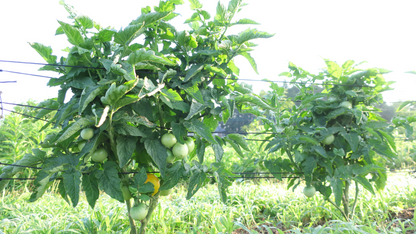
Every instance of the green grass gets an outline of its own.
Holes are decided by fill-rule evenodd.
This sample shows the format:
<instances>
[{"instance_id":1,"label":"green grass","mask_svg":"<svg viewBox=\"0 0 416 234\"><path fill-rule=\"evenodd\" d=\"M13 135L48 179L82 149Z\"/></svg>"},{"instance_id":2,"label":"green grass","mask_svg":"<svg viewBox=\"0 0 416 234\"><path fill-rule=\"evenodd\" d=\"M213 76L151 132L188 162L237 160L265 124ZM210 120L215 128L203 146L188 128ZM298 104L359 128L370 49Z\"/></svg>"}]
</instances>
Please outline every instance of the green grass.
<instances>
[{"instance_id":1,"label":"green grass","mask_svg":"<svg viewBox=\"0 0 416 234\"><path fill-rule=\"evenodd\" d=\"M240 183L235 183L229 190L229 205L221 203L216 187L212 185L202 188L191 200L185 200L186 191L182 188L177 189L174 193L166 197L162 197L149 225L148 233L250 233L241 231L246 229L253 233L259 233L261 228L267 233L271 233L279 228L286 233L329 233L407 233L416 233L416 219L406 220L393 220L389 218L389 212L397 212L404 208L416 207L416 179L410 175L397 174L390 177L388 185L384 191L374 196L366 192L361 192L355 215L351 222L343 221L340 213L329 204L324 202L320 195L308 199L301 194L301 187L294 191L286 190L284 183L278 183L274 180L251 181ZM0 233L129 233L129 225L125 205L111 199L106 195L102 195L98 201L94 210L89 207L84 197L80 201L79 205L74 208L66 203L58 194L48 193L35 203L26 202L31 194L26 191L15 191L13 192L3 192L0 202Z\"/></svg>"}]
</instances>

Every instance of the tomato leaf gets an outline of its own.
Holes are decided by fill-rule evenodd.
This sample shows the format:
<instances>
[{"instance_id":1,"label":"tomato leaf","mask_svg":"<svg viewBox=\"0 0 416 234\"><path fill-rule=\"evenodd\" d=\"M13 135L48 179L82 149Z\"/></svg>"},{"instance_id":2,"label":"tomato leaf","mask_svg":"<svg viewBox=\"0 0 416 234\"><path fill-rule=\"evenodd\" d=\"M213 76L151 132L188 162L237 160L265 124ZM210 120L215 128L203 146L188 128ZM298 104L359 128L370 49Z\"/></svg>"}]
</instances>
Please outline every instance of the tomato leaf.
<instances>
[{"instance_id":1,"label":"tomato leaf","mask_svg":"<svg viewBox=\"0 0 416 234\"><path fill-rule=\"evenodd\" d=\"M189 180L187 196L186 197L187 201L188 200L201 188L204 183L206 178L206 174L203 171L199 170L195 170L192 174Z\"/></svg>"},{"instance_id":2,"label":"tomato leaf","mask_svg":"<svg viewBox=\"0 0 416 234\"><path fill-rule=\"evenodd\" d=\"M81 172L78 170L76 170L73 168L70 169L65 171L62 176L63 176L63 181L66 193L70 198L72 202L73 207L74 207L78 204L80 191L81 177Z\"/></svg>"},{"instance_id":3,"label":"tomato leaf","mask_svg":"<svg viewBox=\"0 0 416 234\"><path fill-rule=\"evenodd\" d=\"M166 178L160 188L160 190L167 190L172 188L178 183L182 176L182 174L184 170L183 166L181 162L177 161L171 167L166 170Z\"/></svg>"},{"instance_id":4,"label":"tomato leaf","mask_svg":"<svg viewBox=\"0 0 416 234\"><path fill-rule=\"evenodd\" d=\"M217 143L212 135L212 134L209 128L198 120L197 119L193 119L190 121L186 121L183 123L185 127L189 130L194 132L208 141L213 144L217 144Z\"/></svg>"},{"instance_id":5,"label":"tomato leaf","mask_svg":"<svg viewBox=\"0 0 416 234\"><path fill-rule=\"evenodd\" d=\"M99 194L98 181L94 174L83 174L82 177L82 188L86 195L87 201L91 208L93 209L98 198L99 198Z\"/></svg>"},{"instance_id":6,"label":"tomato leaf","mask_svg":"<svg viewBox=\"0 0 416 234\"><path fill-rule=\"evenodd\" d=\"M145 146L146 150L156 164L162 176L162 178L165 178L166 174L165 172L166 168L166 161L168 156L167 153L166 148L161 144L160 140L150 139L146 139L145 142Z\"/></svg>"},{"instance_id":7,"label":"tomato leaf","mask_svg":"<svg viewBox=\"0 0 416 234\"><path fill-rule=\"evenodd\" d=\"M119 160L119 164L120 168L123 168L130 159L131 158L136 147L136 143L138 139L137 137L131 136L127 136L119 135L116 140L117 144L117 155Z\"/></svg>"},{"instance_id":8,"label":"tomato leaf","mask_svg":"<svg viewBox=\"0 0 416 234\"><path fill-rule=\"evenodd\" d=\"M109 195L111 197L121 202L124 202L124 197L123 197L120 185L121 181L118 175L118 169L117 171L118 166L115 162L111 161L106 161L104 164L104 170L99 170L95 173L98 178L98 182L99 188Z\"/></svg>"},{"instance_id":9,"label":"tomato leaf","mask_svg":"<svg viewBox=\"0 0 416 234\"><path fill-rule=\"evenodd\" d=\"M69 42L74 45L79 46L84 43L84 39L78 29L68 24L61 21L58 21L67 37Z\"/></svg>"}]
</instances>

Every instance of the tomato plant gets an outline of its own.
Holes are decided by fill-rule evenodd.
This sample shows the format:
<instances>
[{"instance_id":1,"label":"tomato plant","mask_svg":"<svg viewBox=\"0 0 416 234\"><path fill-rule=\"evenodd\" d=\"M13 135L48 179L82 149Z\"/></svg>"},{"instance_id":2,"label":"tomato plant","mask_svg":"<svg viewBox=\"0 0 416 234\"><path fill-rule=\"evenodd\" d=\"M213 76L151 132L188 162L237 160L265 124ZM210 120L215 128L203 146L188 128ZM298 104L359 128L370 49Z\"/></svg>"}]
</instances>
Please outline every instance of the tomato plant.
<instances>
[{"instance_id":1,"label":"tomato plant","mask_svg":"<svg viewBox=\"0 0 416 234\"><path fill-rule=\"evenodd\" d=\"M298 175L309 185L313 184L314 189L308 186L304 190L306 196L314 194L313 189L317 191L340 211L346 219L350 218L354 211L356 202L350 204L350 186L355 184L355 193L360 192L360 186L374 194L376 189L382 189L386 181L386 168L374 158L381 157L386 160L393 160L396 156L394 139L391 132L399 125L388 123L378 115L377 110L374 106L382 101L382 92L390 89L391 82L386 82L382 76L388 70L371 68L366 70L359 69L354 61L350 60L341 65L326 59L327 68L316 75L308 72L292 63L288 63L290 71L280 74L290 77L300 91L293 101L298 101L300 105L293 105L290 112L275 114L276 122L268 121L268 129L282 133L272 138L265 148L269 151L269 159L264 162L269 171L279 173L274 175L281 180L281 171L295 175L289 181L289 187L296 188L301 182ZM325 84L322 92L316 92L316 86L304 84L318 81ZM278 90L275 86L272 90Z\"/></svg>"},{"instance_id":2,"label":"tomato plant","mask_svg":"<svg viewBox=\"0 0 416 234\"><path fill-rule=\"evenodd\" d=\"M208 173L214 174L219 184L218 188L222 201L227 201L226 190L231 184L228 171L222 166L223 146L229 144L242 156L242 150L250 150L243 136L235 134L221 138L211 134L221 121L226 122L237 111L258 113L257 106L267 109L274 109L253 93L251 87L237 82L240 71L234 61L237 56L245 57L256 73L257 66L250 53L255 48L254 39L268 38L274 35L249 28L237 34L226 34L233 25L257 24L254 20L246 19L233 20L234 15L245 5L241 0L231 0L227 6L219 3L213 16L202 8L202 4L197 0L190 1L193 16L185 21L191 29L179 30L169 22L180 14L174 12L176 5L182 4L183 0L160 1L159 6L142 8L141 15L125 27L119 30L101 26L86 16L76 14L72 7L62 3L70 15L69 22L58 21L57 35L66 36L71 47L65 50L67 55L58 59L52 52L51 48L39 43L29 43L49 64L40 69L61 73L59 78L50 79L48 86L59 87L58 97L43 103L44 107L59 109L48 124L60 129L59 133L49 134L39 147L52 149L51 155L41 150L30 158L30 165L38 163L44 164L34 183L35 189L30 200L35 201L48 189L54 179L60 179L59 191L62 196L69 199L74 207L78 204L81 187L84 191L90 206L94 207L101 190L116 200L126 203L127 210L131 210L131 199L124 200L121 184L128 186L135 204L144 203L149 207L147 215L141 222L140 233L144 233L150 217L158 202L160 190L169 190L181 181L186 181L188 185L187 199L191 198L200 188L209 182ZM206 147L211 147L215 153L215 162L208 167L203 165ZM160 180L160 187L146 182L148 172L158 172L157 176ZM78 145L83 138L88 139L80 152L75 153L68 150ZM173 146L176 162L169 158L167 149ZM135 221L130 218L131 232L136 233ZM90 131L79 136L79 132L89 128L94 129L92 136ZM187 145L185 139L191 134L194 138ZM39 119L52 111L42 110Z\"/></svg>"}]
</instances>

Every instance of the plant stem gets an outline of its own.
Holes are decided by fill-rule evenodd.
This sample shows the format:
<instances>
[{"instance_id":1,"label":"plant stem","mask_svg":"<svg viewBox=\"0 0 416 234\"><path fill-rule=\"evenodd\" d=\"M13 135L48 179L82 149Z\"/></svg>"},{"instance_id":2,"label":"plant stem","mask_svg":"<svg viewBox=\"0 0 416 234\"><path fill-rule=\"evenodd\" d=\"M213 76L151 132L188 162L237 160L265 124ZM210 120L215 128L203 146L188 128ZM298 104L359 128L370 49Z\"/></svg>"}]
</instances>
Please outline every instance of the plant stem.
<instances>
[{"instance_id":1,"label":"plant stem","mask_svg":"<svg viewBox=\"0 0 416 234\"><path fill-rule=\"evenodd\" d=\"M358 199L359 189L358 183L355 181L355 188L356 186L355 190L356 188L354 202L352 208L351 214L354 215L357 202Z\"/></svg>"},{"instance_id":2,"label":"plant stem","mask_svg":"<svg viewBox=\"0 0 416 234\"><path fill-rule=\"evenodd\" d=\"M336 202L334 202L328 198L329 199L325 199L332 204L335 208L339 210L346 220L348 220L348 218L344 212L339 206L334 203Z\"/></svg>"},{"instance_id":3,"label":"plant stem","mask_svg":"<svg viewBox=\"0 0 416 234\"><path fill-rule=\"evenodd\" d=\"M344 210L344 214L345 213L347 217L347 222L349 219L349 191L350 183L347 181L345 181L345 184L344 193L342 197L342 201Z\"/></svg>"},{"instance_id":4,"label":"plant stem","mask_svg":"<svg viewBox=\"0 0 416 234\"><path fill-rule=\"evenodd\" d=\"M130 200L132 199L129 199L125 201L126 203L127 208L128 212L128 215L131 229L130 234L137 234L136 226L133 219L131 218L130 213L131 205Z\"/></svg>"},{"instance_id":5,"label":"plant stem","mask_svg":"<svg viewBox=\"0 0 416 234\"><path fill-rule=\"evenodd\" d=\"M139 232L139 234L145 234L147 226L153 212L156 208L158 203L160 191L159 191L150 199L149 210L148 208L148 213L145 218L141 222L141 226Z\"/></svg>"}]
</instances>

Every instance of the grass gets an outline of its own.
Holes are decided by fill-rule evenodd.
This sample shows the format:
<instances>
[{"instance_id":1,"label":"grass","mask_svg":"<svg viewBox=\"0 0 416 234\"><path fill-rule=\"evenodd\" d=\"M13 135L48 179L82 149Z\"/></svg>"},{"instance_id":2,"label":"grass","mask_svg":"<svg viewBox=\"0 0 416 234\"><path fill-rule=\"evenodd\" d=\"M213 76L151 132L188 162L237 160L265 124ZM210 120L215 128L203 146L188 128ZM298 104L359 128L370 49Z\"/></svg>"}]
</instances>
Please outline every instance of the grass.
<instances>
[{"instance_id":1,"label":"grass","mask_svg":"<svg viewBox=\"0 0 416 234\"><path fill-rule=\"evenodd\" d=\"M212 185L202 188L191 200L185 200L186 190L180 186L174 193L162 199L153 215L147 233L326 233L416 233L416 218L406 219L392 218L393 213L398 214L403 209L416 207L416 180L414 176L399 174L391 174L386 189L374 196L366 192L361 192L355 215L350 222L343 221L340 213L329 204L324 202L320 195L308 199L301 194L301 187L294 191L286 190L284 183L278 183L274 180L249 181L235 184L229 190L229 205L221 203L216 187ZM74 208L66 203L58 194L48 193L36 202L32 203L26 202L31 194L27 191L15 191L11 192L3 192L0 202L0 233L121 233L129 233L130 228L126 214L125 205L111 199L106 195L102 195L92 211L87 202L83 196L78 206Z\"/></svg>"}]
</instances>

